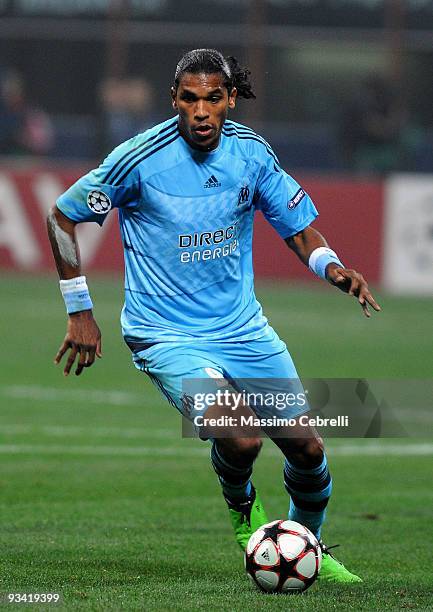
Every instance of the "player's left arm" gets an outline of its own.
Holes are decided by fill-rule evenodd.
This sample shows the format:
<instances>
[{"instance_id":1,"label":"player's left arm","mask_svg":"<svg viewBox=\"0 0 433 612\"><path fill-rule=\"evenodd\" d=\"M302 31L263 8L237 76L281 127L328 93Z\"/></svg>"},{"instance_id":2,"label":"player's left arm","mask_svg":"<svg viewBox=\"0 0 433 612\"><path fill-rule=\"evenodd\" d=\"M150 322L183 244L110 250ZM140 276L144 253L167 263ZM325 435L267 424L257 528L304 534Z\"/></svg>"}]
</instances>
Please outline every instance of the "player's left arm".
<instances>
[{"instance_id":1,"label":"player's left arm","mask_svg":"<svg viewBox=\"0 0 433 612\"><path fill-rule=\"evenodd\" d=\"M355 270L346 268L341 266L337 263L332 261L326 265L325 272L326 279L332 284L340 289L344 292L356 297L366 317L371 317L369 306L371 306L376 312L381 310L370 291L367 283L362 274ZM319 253L316 249L325 248L329 248L325 238L316 230L311 225L284 240L288 246L299 258L306 266L311 268L311 257L314 252Z\"/></svg>"},{"instance_id":2,"label":"player's left arm","mask_svg":"<svg viewBox=\"0 0 433 612\"><path fill-rule=\"evenodd\" d=\"M359 272L345 267L334 252L330 249L324 237L311 226L318 213L310 197L294 178L287 174L281 166L271 148L257 145L255 153L262 165L256 184L255 197L256 209L260 210L269 222L301 260L307 266L319 276L347 293L356 297L363 310L365 316L370 317L369 305L378 312L380 308L369 290L367 282Z\"/></svg>"}]
</instances>

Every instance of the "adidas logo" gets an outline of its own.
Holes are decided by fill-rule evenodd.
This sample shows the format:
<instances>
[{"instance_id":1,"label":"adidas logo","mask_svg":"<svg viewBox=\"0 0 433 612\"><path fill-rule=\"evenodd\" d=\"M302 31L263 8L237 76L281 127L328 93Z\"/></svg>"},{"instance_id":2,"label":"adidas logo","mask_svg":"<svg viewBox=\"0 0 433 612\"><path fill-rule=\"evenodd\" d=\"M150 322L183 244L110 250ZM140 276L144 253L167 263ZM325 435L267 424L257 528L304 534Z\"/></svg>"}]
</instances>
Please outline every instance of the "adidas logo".
<instances>
[{"instance_id":1,"label":"adidas logo","mask_svg":"<svg viewBox=\"0 0 433 612\"><path fill-rule=\"evenodd\" d=\"M204 187L204 188L208 188L219 187L222 185L214 175L210 175L212 176L205 182Z\"/></svg>"}]
</instances>

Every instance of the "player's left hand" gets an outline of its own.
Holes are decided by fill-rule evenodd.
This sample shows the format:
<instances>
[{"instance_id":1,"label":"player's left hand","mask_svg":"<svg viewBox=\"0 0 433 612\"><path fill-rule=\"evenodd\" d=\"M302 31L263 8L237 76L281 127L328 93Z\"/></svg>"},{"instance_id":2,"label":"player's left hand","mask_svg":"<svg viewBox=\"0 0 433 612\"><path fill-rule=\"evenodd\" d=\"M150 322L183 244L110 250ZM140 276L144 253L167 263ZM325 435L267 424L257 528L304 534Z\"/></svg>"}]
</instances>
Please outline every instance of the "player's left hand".
<instances>
[{"instance_id":1,"label":"player's left hand","mask_svg":"<svg viewBox=\"0 0 433 612\"><path fill-rule=\"evenodd\" d=\"M366 317L370 318L371 314L368 306L371 306L377 312L381 311L381 307L377 303L369 290L367 282L361 274L355 270L339 267L332 262L327 268L326 273L329 282L348 294L357 298Z\"/></svg>"}]
</instances>

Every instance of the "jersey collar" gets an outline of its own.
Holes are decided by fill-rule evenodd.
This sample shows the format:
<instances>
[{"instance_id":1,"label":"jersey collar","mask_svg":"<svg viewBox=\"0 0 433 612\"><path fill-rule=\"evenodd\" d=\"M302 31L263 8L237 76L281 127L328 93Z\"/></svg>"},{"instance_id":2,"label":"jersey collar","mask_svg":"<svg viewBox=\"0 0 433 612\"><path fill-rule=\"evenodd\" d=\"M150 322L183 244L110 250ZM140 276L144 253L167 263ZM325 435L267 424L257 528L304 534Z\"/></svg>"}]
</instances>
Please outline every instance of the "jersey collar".
<instances>
[{"instance_id":1,"label":"jersey collar","mask_svg":"<svg viewBox=\"0 0 433 612\"><path fill-rule=\"evenodd\" d=\"M193 159L199 163L212 163L221 157L222 153L223 153L221 143L223 135L221 133L220 141L217 148L210 151L201 151L190 146L181 134L180 135L179 142L182 149L190 155Z\"/></svg>"}]
</instances>

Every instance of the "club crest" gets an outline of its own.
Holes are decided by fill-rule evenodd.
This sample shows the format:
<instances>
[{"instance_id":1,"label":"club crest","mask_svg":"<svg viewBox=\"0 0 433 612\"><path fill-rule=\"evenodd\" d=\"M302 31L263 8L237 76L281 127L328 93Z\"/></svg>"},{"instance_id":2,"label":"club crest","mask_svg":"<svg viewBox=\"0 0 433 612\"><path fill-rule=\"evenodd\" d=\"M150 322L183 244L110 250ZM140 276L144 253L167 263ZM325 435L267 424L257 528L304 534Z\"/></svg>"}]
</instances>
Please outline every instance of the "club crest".
<instances>
[{"instance_id":1,"label":"club crest","mask_svg":"<svg viewBox=\"0 0 433 612\"><path fill-rule=\"evenodd\" d=\"M238 196L238 206L239 206L244 203L248 202L250 194L249 187L246 185L240 189Z\"/></svg>"}]
</instances>

